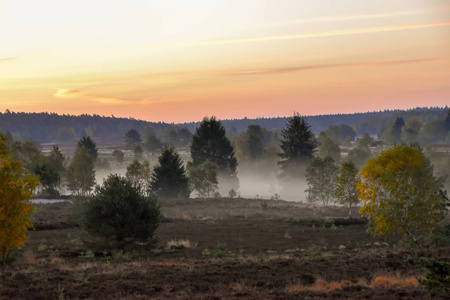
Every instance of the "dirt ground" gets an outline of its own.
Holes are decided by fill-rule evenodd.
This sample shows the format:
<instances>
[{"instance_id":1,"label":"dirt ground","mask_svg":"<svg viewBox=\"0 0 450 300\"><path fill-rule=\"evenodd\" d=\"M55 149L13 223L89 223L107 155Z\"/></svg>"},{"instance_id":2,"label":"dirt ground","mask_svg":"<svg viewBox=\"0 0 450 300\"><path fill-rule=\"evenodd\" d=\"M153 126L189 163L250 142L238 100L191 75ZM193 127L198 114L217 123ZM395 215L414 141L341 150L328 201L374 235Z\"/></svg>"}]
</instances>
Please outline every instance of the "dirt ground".
<instances>
[{"instance_id":1,"label":"dirt ground","mask_svg":"<svg viewBox=\"0 0 450 300\"><path fill-rule=\"evenodd\" d=\"M123 251L107 248L105 244L83 232L72 217L71 203L39 204L33 218L36 230L29 232L29 242L17 254L15 262L0 269L0 299L450 299L443 291L429 291L419 285L417 279L425 274L418 262L420 256L450 261L450 247L427 249L410 249L400 245L398 237L376 238L366 232L368 222L359 218L348 221L346 208L338 207L315 207L297 203L256 199L191 199L187 200L167 200L162 203L163 218L156 233L158 241L156 248L150 250L144 245L136 245Z\"/></svg>"}]
</instances>

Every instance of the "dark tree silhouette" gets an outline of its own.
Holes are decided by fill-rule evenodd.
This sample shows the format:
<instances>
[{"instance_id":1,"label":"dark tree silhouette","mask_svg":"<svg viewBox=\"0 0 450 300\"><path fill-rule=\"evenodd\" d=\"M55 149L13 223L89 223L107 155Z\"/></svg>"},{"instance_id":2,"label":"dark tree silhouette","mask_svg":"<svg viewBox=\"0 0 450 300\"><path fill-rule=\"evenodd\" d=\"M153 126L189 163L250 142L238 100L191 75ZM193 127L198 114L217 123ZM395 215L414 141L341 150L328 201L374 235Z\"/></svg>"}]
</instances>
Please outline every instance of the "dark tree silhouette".
<instances>
[{"instance_id":1,"label":"dark tree silhouette","mask_svg":"<svg viewBox=\"0 0 450 300\"><path fill-rule=\"evenodd\" d=\"M138 131L134 129L129 129L125 134L125 142L128 148L133 148L138 144L142 142L141 136Z\"/></svg>"},{"instance_id":2,"label":"dark tree silhouette","mask_svg":"<svg viewBox=\"0 0 450 300\"><path fill-rule=\"evenodd\" d=\"M307 164L313 157L314 150L316 147L316 141L314 135L306 121L297 112L293 117L288 120L286 124L286 128L281 132L282 138L280 146L282 152L278 154L282 160L278 163L282 172L280 176L282 179L288 177L299 177L303 175L303 172Z\"/></svg>"},{"instance_id":3,"label":"dark tree silhouette","mask_svg":"<svg viewBox=\"0 0 450 300\"><path fill-rule=\"evenodd\" d=\"M134 242L154 243L154 231L157 229L161 215L158 201L155 196L146 196L140 188L125 178L118 175L109 175L102 185L96 187L93 197L85 203L83 214L83 226L92 234L97 235L115 241L119 247Z\"/></svg>"},{"instance_id":4,"label":"dark tree silhouette","mask_svg":"<svg viewBox=\"0 0 450 300\"><path fill-rule=\"evenodd\" d=\"M96 158L97 160L98 155L98 151L96 145L96 144L92 139L91 137L87 136L83 136L78 142L77 147L83 147L88 150L89 154L95 162Z\"/></svg>"},{"instance_id":5,"label":"dark tree silhouette","mask_svg":"<svg viewBox=\"0 0 450 300\"><path fill-rule=\"evenodd\" d=\"M215 117L211 117L210 119L206 118L203 119L192 138L191 151L192 164L196 167L202 164L208 160L216 164L218 168L218 172L224 174L231 176L236 176L237 161L235 157L233 148L229 140L226 135L226 131L219 120L218 122Z\"/></svg>"},{"instance_id":6,"label":"dark tree silhouette","mask_svg":"<svg viewBox=\"0 0 450 300\"><path fill-rule=\"evenodd\" d=\"M151 177L150 188L151 186L151 191L159 196L166 197L175 197L179 196L189 198L190 192L188 180L185 168L179 155L173 147L165 146L158 158L158 163L154 168Z\"/></svg>"}]
</instances>

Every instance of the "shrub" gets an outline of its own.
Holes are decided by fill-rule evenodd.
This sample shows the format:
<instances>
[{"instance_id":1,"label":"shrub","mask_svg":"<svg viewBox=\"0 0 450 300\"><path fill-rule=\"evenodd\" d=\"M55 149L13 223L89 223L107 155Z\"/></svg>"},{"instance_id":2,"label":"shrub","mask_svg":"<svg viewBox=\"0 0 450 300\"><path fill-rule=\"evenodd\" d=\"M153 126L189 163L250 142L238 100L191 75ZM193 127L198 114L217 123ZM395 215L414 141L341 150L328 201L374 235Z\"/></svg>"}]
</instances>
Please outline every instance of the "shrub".
<instances>
[{"instance_id":1,"label":"shrub","mask_svg":"<svg viewBox=\"0 0 450 300\"><path fill-rule=\"evenodd\" d=\"M161 215L158 201L155 196L147 196L142 193L140 187L133 184L129 180L118 175L111 175L104 181L103 186L97 186L94 193L93 197L85 202L84 209L83 225L89 233L108 239L112 239L120 246L134 242L148 243L152 245L154 241L154 232L158 225Z\"/></svg>"},{"instance_id":2,"label":"shrub","mask_svg":"<svg viewBox=\"0 0 450 300\"><path fill-rule=\"evenodd\" d=\"M445 261L441 261L429 259L421 259L420 263L426 271L425 277L418 280L420 284L428 289L439 289L450 292L450 262Z\"/></svg>"}]
</instances>

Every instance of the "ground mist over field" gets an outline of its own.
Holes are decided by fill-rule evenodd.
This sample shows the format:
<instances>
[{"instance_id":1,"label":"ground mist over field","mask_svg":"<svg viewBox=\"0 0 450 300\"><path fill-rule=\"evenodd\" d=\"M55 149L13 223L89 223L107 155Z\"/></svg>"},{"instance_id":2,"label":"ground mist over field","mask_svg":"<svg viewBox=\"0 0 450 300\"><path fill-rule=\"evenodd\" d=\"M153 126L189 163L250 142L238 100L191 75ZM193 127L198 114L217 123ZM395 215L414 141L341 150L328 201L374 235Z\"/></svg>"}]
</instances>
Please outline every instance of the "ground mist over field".
<instances>
[{"instance_id":1,"label":"ground mist over field","mask_svg":"<svg viewBox=\"0 0 450 300\"><path fill-rule=\"evenodd\" d=\"M288 201L302 202L306 202L306 195L305 191L307 188L306 180L298 180L294 186L292 185L282 184L273 171L257 172L251 170L239 169L238 176L240 183L240 187L238 191L238 194L245 198L261 198L268 199L279 196L280 199Z\"/></svg>"},{"instance_id":2,"label":"ground mist over field","mask_svg":"<svg viewBox=\"0 0 450 300\"><path fill-rule=\"evenodd\" d=\"M238 171L239 187L236 194L244 198L257 198L268 199L279 196L279 199L297 202L306 202L306 195L307 184L305 179L296 181L294 185L290 185L282 184L277 176L277 168L273 169L271 168L254 170L256 169L243 166L243 167L238 166ZM111 174L118 174L125 177L127 164L125 161L120 167L112 163L110 169L104 169L96 170L96 183L101 185L106 178ZM222 197L228 197L229 192L232 188L232 186L222 183L219 177L219 192ZM194 191L191 195L192 198L196 198L198 194ZM156 163L156 161L150 161L152 168Z\"/></svg>"}]
</instances>

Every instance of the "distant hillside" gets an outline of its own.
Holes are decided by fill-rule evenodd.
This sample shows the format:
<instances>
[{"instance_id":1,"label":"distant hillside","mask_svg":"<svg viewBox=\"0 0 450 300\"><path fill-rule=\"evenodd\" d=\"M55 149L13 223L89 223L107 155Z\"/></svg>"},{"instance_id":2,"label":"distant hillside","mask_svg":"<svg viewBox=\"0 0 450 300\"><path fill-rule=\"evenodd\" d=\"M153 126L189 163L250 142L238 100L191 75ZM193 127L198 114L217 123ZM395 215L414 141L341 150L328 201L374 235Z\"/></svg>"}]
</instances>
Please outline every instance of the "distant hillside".
<instances>
[{"instance_id":1,"label":"distant hillside","mask_svg":"<svg viewBox=\"0 0 450 300\"><path fill-rule=\"evenodd\" d=\"M94 138L111 139L118 139L122 140L125 132L131 129L141 130L148 125L158 134L166 127L171 124L159 122L150 122L128 118L120 118L95 115L60 115L53 113L19 113L7 111L0 114L0 130L4 132L10 132L14 138L20 140L31 139L41 143L54 142L66 138L78 138L89 132L93 134ZM307 121L316 135L332 124L346 124L354 127L358 134L366 133L375 134L398 117L406 118L417 115L424 123L437 118L444 119L448 108L418 108L407 110L390 110L350 114L306 116ZM278 117L276 118L269 118L221 120L226 129L236 135L246 130L248 124L257 124L269 130L284 128L288 117ZM174 125L187 128L193 133L201 120L197 122L178 124Z\"/></svg>"},{"instance_id":2,"label":"distant hillside","mask_svg":"<svg viewBox=\"0 0 450 300\"><path fill-rule=\"evenodd\" d=\"M348 114L340 114L309 116L305 117L313 132L317 135L331 125L338 124L345 124L354 127L358 134L362 134L366 133L375 134L380 130L379 126L383 128L390 122L393 122L398 117L405 119L416 115L423 122L428 122L431 120L439 118L441 119L445 118L448 108L435 107L431 108L424 107L422 108L416 108L408 110L387 110L375 112L371 112ZM242 119L224 120L221 121L227 130L239 134L247 129L247 125L254 124L259 125L268 130L284 128L288 117L279 117L275 118L264 118L250 119L246 118ZM187 123L181 124L192 132L198 126L200 122L195 122L191 123Z\"/></svg>"}]
</instances>

